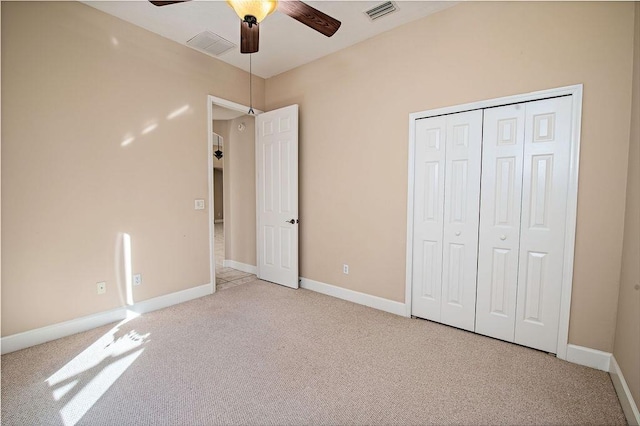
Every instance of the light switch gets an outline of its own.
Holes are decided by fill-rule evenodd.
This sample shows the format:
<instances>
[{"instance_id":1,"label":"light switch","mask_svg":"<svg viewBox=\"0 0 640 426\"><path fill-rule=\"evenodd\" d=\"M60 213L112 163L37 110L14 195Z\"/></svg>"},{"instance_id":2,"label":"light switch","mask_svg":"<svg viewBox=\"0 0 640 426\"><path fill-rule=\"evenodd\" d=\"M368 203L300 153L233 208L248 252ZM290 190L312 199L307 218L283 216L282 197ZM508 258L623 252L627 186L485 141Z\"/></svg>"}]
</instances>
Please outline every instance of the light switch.
<instances>
[{"instance_id":1,"label":"light switch","mask_svg":"<svg viewBox=\"0 0 640 426\"><path fill-rule=\"evenodd\" d=\"M205 209L205 203L204 199L196 199L195 202L195 209L197 210L201 210Z\"/></svg>"}]
</instances>

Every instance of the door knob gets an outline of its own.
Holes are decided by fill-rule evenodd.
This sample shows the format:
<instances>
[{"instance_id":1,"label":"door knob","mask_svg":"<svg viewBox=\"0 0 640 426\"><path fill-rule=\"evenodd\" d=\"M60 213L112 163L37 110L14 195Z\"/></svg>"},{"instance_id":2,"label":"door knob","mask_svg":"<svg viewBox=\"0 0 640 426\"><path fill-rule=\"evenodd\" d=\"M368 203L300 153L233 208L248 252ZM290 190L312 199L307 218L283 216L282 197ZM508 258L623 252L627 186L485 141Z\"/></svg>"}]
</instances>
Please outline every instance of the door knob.
<instances>
[{"instance_id":1,"label":"door knob","mask_svg":"<svg viewBox=\"0 0 640 426\"><path fill-rule=\"evenodd\" d=\"M287 223L293 224L296 222L294 221L296 220L293 219L285 221Z\"/></svg>"},{"instance_id":2,"label":"door knob","mask_svg":"<svg viewBox=\"0 0 640 426\"><path fill-rule=\"evenodd\" d=\"M460 236L461 234L461 232L460 231L456 231L455 234L456 236Z\"/></svg>"},{"instance_id":3,"label":"door knob","mask_svg":"<svg viewBox=\"0 0 640 426\"><path fill-rule=\"evenodd\" d=\"M501 235L500 238L502 240L506 240L507 237L505 235Z\"/></svg>"}]
</instances>

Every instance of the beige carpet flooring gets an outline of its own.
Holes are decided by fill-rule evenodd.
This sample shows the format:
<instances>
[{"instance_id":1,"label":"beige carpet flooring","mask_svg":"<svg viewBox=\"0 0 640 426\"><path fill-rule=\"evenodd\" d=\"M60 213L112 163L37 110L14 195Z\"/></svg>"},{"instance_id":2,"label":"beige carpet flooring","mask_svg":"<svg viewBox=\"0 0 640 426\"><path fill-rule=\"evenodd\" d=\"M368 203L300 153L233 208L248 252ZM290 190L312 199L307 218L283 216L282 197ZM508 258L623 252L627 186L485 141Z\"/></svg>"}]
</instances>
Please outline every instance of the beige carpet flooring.
<instances>
[{"instance_id":1,"label":"beige carpet flooring","mask_svg":"<svg viewBox=\"0 0 640 426\"><path fill-rule=\"evenodd\" d=\"M293 290L255 280L203 298L135 318L116 327L112 325L2 356L2 425L71 424L108 425L313 424L626 424L610 378L606 373L562 361L544 353L422 320L403 318L305 290Z\"/></svg>"}]
</instances>

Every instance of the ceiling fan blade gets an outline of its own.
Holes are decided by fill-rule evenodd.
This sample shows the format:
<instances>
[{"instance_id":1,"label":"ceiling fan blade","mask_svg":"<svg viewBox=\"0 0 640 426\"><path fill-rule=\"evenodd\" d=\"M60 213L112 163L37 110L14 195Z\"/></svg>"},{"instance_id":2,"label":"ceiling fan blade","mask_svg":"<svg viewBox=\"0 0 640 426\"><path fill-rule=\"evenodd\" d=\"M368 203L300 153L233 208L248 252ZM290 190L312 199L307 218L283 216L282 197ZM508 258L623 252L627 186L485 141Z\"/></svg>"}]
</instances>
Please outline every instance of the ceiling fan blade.
<instances>
[{"instance_id":1,"label":"ceiling fan blade","mask_svg":"<svg viewBox=\"0 0 640 426\"><path fill-rule=\"evenodd\" d=\"M163 6L170 5L172 4L185 2L191 0L169 0L163 1L153 0L149 0L150 2L151 3L156 6Z\"/></svg>"},{"instance_id":2,"label":"ceiling fan blade","mask_svg":"<svg viewBox=\"0 0 640 426\"><path fill-rule=\"evenodd\" d=\"M250 53L254 53L258 52L259 44L259 24L253 24L250 28L248 23L244 21L241 21L241 53L245 54Z\"/></svg>"},{"instance_id":3,"label":"ceiling fan blade","mask_svg":"<svg viewBox=\"0 0 640 426\"><path fill-rule=\"evenodd\" d=\"M339 29L341 22L310 6L298 0L287 0L278 2L278 10L283 13L297 20L303 24L323 34L328 37L330 37Z\"/></svg>"}]
</instances>

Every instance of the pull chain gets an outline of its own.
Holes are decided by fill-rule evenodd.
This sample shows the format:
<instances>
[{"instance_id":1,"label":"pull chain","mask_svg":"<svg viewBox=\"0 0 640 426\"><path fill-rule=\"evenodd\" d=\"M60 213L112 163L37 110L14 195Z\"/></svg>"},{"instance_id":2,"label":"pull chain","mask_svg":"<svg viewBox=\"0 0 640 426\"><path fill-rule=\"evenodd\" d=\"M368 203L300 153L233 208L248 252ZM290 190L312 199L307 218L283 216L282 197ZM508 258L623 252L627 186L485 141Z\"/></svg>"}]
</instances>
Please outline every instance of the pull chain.
<instances>
[{"instance_id":1,"label":"pull chain","mask_svg":"<svg viewBox=\"0 0 640 426\"><path fill-rule=\"evenodd\" d=\"M252 54L249 54L250 62L250 107L248 113L250 115L255 115L255 113L252 106Z\"/></svg>"}]
</instances>

